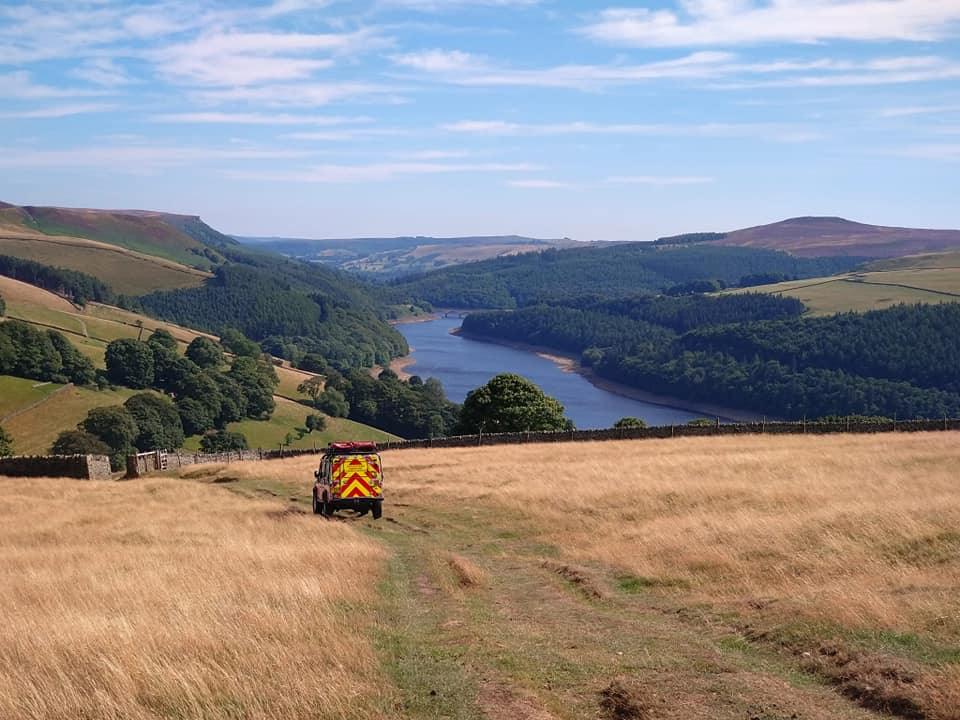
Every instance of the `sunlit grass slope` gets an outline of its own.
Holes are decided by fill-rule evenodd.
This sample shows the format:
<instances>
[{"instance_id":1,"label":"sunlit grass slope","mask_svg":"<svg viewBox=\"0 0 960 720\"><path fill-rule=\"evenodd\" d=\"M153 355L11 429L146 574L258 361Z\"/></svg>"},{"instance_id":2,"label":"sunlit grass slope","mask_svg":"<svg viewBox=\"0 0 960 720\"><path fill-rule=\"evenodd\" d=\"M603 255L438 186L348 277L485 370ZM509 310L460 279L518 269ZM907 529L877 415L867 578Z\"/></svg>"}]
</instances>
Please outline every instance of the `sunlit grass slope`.
<instances>
[{"instance_id":1,"label":"sunlit grass slope","mask_svg":"<svg viewBox=\"0 0 960 720\"><path fill-rule=\"evenodd\" d=\"M167 259L88 239L62 236L51 236L19 230L9 231L0 224L0 254L12 256L87 273L107 283L118 293L134 295L146 294L155 290L175 289L198 286L209 276L207 272Z\"/></svg>"},{"instance_id":2,"label":"sunlit grass slope","mask_svg":"<svg viewBox=\"0 0 960 720\"><path fill-rule=\"evenodd\" d=\"M137 391L128 389L106 390L101 391L91 388L69 386L60 390L63 386L53 385L54 390L40 403L3 421L3 427L13 436L15 453L25 455L46 454L59 433L64 430L74 430L92 408L121 404ZM7 376L0 376L0 391L15 381L36 384L36 381L25 381Z\"/></svg>"},{"instance_id":3,"label":"sunlit grass slope","mask_svg":"<svg viewBox=\"0 0 960 720\"><path fill-rule=\"evenodd\" d=\"M343 524L318 522L311 516L286 511L283 505L240 497L217 486L174 480L110 483L0 478L0 710L0 717L21 720L204 718L208 720L301 720L321 718L372 719L390 716L390 682L377 675L370 639L374 595L385 553L374 543Z\"/></svg>"},{"instance_id":4,"label":"sunlit grass slope","mask_svg":"<svg viewBox=\"0 0 960 720\"><path fill-rule=\"evenodd\" d=\"M306 449L325 446L332 441L357 441L370 440L380 442L397 438L395 436L374 428L342 418L327 417L327 430L309 433L305 430L306 415L317 412L307 407L280 397L275 397L276 409L270 419L265 421L250 420L229 424L228 430L242 433L247 438L249 447L276 450L282 442L287 447L294 449ZM196 451L199 447L200 437L196 436L186 439L185 448ZM292 437L292 442L286 445L285 440L289 433Z\"/></svg>"},{"instance_id":5,"label":"sunlit grass slope","mask_svg":"<svg viewBox=\"0 0 960 720\"><path fill-rule=\"evenodd\" d=\"M18 412L36 403L41 402L62 386L57 384L8 376L0 376L0 421L13 413Z\"/></svg>"},{"instance_id":6,"label":"sunlit grass slope","mask_svg":"<svg viewBox=\"0 0 960 720\"><path fill-rule=\"evenodd\" d=\"M932 256L929 265L915 258L908 262L886 261L877 267L890 269L844 274L831 277L801 280L727 291L732 293L759 292L794 297L802 301L812 315L825 315L849 311L862 312L887 308L900 304L960 302L960 266L948 266L950 256Z\"/></svg>"},{"instance_id":7,"label":"sunlit grass slope","mask_svg":"<svg viewBox=\"0 0 960 720\"><path fill-rule=\"evenodd\" d=\"M23 282L0 276L0 293L7 305L7 317L22 320L41 327L53 328L65 333L70 341L99 367L103 367L106 346L110 341L123 338L147 338L156 329L166 329L177 339L182 353L191 341L199 336L214 337L208 334L171 323L153 319L127 310L97 303L90 303L84 308L78 308L58 295ZM306 398L296 388L312 374L281 366L276 368L280 383L277 389L279 395L292 399Z\"/></svg>"}]
</instances>

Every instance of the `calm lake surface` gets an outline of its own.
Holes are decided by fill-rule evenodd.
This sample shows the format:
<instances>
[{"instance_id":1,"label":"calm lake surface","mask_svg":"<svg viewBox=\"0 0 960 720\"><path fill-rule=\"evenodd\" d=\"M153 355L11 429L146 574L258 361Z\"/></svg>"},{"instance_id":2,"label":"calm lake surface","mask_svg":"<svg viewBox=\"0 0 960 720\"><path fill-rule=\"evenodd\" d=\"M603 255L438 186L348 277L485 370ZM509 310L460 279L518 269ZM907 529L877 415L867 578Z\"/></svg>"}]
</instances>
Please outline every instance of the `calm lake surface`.
<instances>
[{"instance_id":1,"label":"calm lake surface","mask_svg":"<svg viewBox=\"0 0 960 720\"><path fill-rule=\"evenodd\" d=\"M500 372L512 372L530 379L547 393L560 401L578 429L608 428L621 417L629 416L641 418L651 425L681 424L701 416L684 410L630 399L598 388L577 373L564 371L553 362L533 353L500 345L472 340L449 334L451 330L460 326L460 318L439 318L428 322L404 324L396 326L411 345L414 362L405 369L424 378L433 377L442 382L449 398L458 403L462 403L468 392L484 384Z\"/></svg>"}]
</instances>

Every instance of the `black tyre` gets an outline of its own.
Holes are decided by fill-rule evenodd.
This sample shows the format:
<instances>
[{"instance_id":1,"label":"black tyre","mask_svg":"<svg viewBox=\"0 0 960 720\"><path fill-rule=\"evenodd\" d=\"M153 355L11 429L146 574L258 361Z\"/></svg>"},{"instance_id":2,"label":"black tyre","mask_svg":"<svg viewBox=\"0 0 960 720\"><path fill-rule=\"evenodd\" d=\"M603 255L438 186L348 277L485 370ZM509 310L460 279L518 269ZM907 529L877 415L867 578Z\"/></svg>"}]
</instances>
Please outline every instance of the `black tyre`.
<instances>
[{"instance_id":1,"label":"black tyre","mask_svg":"<svg viewBox=\"0 0 960 720\"><path fill-rule=\"evenodd\" d=\"M380 519L382 516L382 501L377 501L372 504L372 515L374 519Z\"/></svg>"},{"instance_id":2,"label":"black tyre","mask_svg":"<svg viewBox=\"0 0 960 720\"><path fill-rule=\"evenodd\" d=\"M312 505L313 513L318 515L323 513L323 504L319 502L319 501L316 495L314 495L312 501Z\"/></svg>"},{"instance_id":3,"label":"black tyre","mask_svg":"<svg viewBox=\"0 0 960 720\"><path fill-rule=\"evenodd\" d=\"M335 509L331 503L322 503L322 513L325 517L329 518L333 516Z\"/></svg>"}]
</instances>

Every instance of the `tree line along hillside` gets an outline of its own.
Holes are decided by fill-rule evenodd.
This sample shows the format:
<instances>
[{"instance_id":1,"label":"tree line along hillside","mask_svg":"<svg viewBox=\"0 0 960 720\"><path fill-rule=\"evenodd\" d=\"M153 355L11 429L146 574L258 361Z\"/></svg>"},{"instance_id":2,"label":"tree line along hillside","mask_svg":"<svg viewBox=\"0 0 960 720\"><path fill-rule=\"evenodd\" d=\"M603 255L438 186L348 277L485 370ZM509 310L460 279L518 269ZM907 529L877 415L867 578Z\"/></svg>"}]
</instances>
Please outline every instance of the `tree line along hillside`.
<instances>
[{"instance_id":1,"label":"tree line along hillside","mask_svg":"<svg viewBox=\"0 0 960 720\"><path fill-rule=\"evenodd\" d=\"M543 303L558 303L588 295L610 299L641 293L656 294L675 286L700 280L713 280L725 286L739 285L745 277L764 275L799 279L833 274L851 269L862 262L864 258L799 258L778 251L693 245L674 247L655 246L651 243L619 243L600 247L564 249L506 257L443 269L386 285L379 291L382 299L394 303L427 303L441 307L510 309Z\"/></svg>"},{"instance_id":2,"label":"tree line along hillside","mask_svg":"<svg viewBox=\"0 0 960 720\"><path fill-rule=\"evenodd\" d=\"M407 345L402 336L388 324L370 302L353 303L349 293L338 293L333 289L306 291L297 288L287 275L273 275L255 267L230 264L217 269L213 278L199 288L156 292L139 298L139 304L149 315L219 334L225 327L232 327L265 346L273 354L295 360L309 353L322 355L328 362L345 367L369 367L407 353Z\"/></svg>"},{"instance_id":3,"label":"tree line along hillside","mask_svg":"<svg viewBox=\"0 0 960 720\"><path fill-rule=\"evenodd\" d=\"M106 283L86 273L62 268L53 267L29 260L4 255L0 255L0 275L42 288L67 298L76 304L81 306L90 301L112 304L117 303L118 297Z\"/></svg>"},{"instance_id":4,"label":"tree line along hillside","mask_svg":"<svg viewBox=\"0 0 960 720\"><path fill-rule=\"evenodd\" d=\"M470 314L463 322L463 331L471 335L533 343L577 354L599 376L637 388L690 401L706 402L792 419L848 414L908 418L960 417L960 304L903 306L861 314L844 314L823 318L801 317L802 307L795 299L753 294L672 298L636 298L613 301L572 301L570 305L536 306L521 309Z\"/></svg>"},{"instance_id":5,"label":"tree line along hillside","mask_svg":"<svg viewBox=\"0 0 960 720\"><path fill-rule=\"evenodd\" d=\"M211 270L216 276L192 292L167 290L119 295L106 283L90 275L17 258L0 257L0 273L63 295L80 306L89 300L107 303L218 334L226 327L237 328L275 354L294 361L309 353L319 353L339 367L366 367L385 362L408 351L403 338L386 322L389 313L362 283L340 271L241 245L194 216L144 211L81 210L55 207L5 206L5 219L34 231L85 238Z\"/></svg>"}]
</instances>

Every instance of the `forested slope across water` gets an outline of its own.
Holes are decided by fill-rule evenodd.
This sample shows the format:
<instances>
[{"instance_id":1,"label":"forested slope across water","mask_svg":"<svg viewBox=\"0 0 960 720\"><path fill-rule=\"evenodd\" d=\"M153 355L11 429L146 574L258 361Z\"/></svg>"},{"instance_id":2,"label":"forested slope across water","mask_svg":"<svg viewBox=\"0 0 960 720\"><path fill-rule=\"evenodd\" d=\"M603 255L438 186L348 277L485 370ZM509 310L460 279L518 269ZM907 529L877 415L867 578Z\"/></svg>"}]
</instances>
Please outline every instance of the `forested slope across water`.
<instances>
[{"instance_id":1,"label":"forested slope across water","mask_svg":"<svg viewBox=\"0 0 960 720\"><path fill-rule=\"evenodd\" d=\"M469 335L526 342L582 354L582 362L601 377L655 393L791 418L850 414L907 418L960 416L960 304L905 306L863 314L846 314L823 318L801 318L801 308L795 299L748 294L738 296L673 298L639 298L609 302L574 302L578 307L541 305L510 312L473 313L463 321L463 331ZM741 297L740 303L728 303L731 297Z\"/></svg>"}]
</instances>

